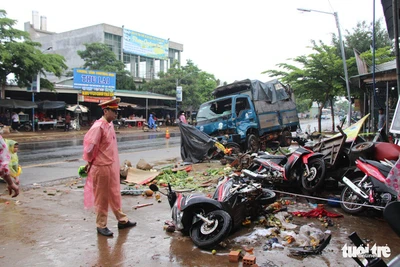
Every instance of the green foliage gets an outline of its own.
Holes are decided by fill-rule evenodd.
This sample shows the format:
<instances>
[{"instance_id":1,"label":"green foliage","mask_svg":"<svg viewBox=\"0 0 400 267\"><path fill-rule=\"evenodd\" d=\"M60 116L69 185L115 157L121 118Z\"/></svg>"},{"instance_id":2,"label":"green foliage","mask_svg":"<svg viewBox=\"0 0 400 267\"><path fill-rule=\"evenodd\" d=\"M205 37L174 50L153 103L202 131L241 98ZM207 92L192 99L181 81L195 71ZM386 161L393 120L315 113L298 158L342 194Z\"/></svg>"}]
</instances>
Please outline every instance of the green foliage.
<instances>
[{"instance_id":1,"label":"green foliage","mask_svg":"<svg viewBox=\"0 0 400 267\"><path fill-rule=\"evenodd\" d=\"M64 57L56 54L46 54L41 51L41 43L30 41L28 33L13 28L17 21L6 17L7 14L5 10L0 10L0 82L4 90L7 83L7 76L12 73L15 77L13 82L22 87L27 87L31 85L32 77L36 76L40 72L42 75L42 82L41 87L46 88L53 89L51 82L43 78L47 76L45 72L53 73L59 78L67 68Z\"/></svg>"},{"instance_id":2,"label":"green foliage","mask_svg":"<svg viewBox=\"0 0 400 267\"><path fill-rule=\"evenodd\" d=\"M372 22L368 24L365 20L357 23L356 27L351 30L353 31L345 30L346 33L344 37L346 59L354 57L354 53L353 49L355 49L361 53L369 51L372 45L373 35L373 24ZM389 37L386 28L382 24L381 20L375 21L375 48L377 49L385 47L392 47L392 42ZM337 49L337 55L341 56L339 43L337 35L333 33L332 39L332 43Z\"/></svg>"},{"instance_id":3,"label":"green foliage","mask_svg":"<svg viewBox=\"0 0 400 267\"><path fill-rule=\"evenodd\" d=\"M309 111L312 105L312 100L310 99L299 99L301 98L297 99L296 100L297 111L301 113L304 113Z\"/></svg>"},{"instance_id":4,"label":"green foliage","mask_svg":"<svg viewBox=\"0 0 400 267\"><path fill-rule=\"evenodd\" d=\"M217 81L213 75L199 69L192 61L188 60L186 66L180 67L177 62L174 62L168 70L167 72L159 72L159 79L155 79L144 84L141 90L172 96L176 95L176 86L182 86L183 97L182 108L184 110L197 110L202 103L212 99L212 92L217 86Z\"/></svg>"},{"instance_id":5,"label":"green foliage","mask_svg":"<svg viewBox=\"0 0 400 267\"><path fill-rule=\"evenodd\" d=\"M80 57L85 61L84 65L82 67L86 69L97 70L101 70L107 72L115 72L117 76L116 79L116 85L117 89L132 90L136 90L136 87L133 78L128 71L125 70L125 66L122 62L117 59L114 53L108 45L101 43L91 43L89 44L85 44L86 49L82 51L81 50L77 52Z\"/></svg>"}]
</instances>

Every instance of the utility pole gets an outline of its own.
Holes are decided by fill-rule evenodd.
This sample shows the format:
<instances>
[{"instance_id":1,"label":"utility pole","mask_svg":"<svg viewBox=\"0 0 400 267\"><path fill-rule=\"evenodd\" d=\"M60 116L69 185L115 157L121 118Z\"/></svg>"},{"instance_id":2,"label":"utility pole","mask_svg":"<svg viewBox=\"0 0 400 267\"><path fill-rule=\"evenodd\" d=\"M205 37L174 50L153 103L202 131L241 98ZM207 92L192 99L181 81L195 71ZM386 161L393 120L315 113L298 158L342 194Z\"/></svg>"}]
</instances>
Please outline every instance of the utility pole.
<instances>
[{"instance_id":1,"label":"utility pole","mask_svg":"<svg viewBox=\"0 0 400 267\"><path fill-rule=\"evenodd\" d=\"M347 117L347 126L350 126L351 122L351 117L352 109L351 104L352 106L351 100L351 96L349 83L347 67L346 58L344 48L344 44L343 44L339 21L338 14L337 12L332 12L334 13L328 12L309 9L297 8L297 10L305 12L315 12L332 15L335 17L336 25L338 31L340 46L344 72L347 92L349 104L348 112Z\"/></svg>"}]
</instances>

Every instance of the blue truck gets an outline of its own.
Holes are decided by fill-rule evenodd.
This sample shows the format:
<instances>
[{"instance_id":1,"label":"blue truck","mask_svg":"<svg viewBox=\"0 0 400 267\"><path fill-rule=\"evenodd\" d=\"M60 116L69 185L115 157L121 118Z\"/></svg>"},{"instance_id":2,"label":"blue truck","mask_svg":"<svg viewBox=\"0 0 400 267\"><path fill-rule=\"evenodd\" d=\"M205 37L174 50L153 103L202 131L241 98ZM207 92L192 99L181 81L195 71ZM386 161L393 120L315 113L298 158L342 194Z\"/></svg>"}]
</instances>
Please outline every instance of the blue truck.
<instances>
[{"instance_id":1,"label":"blue truck","mask_svg":"<svg viewBox=\"0 0 400 267\"><path fill-rule=\"evenodd\" d=\"M292 132L296 131L300 126L296 105L292 100L290 90L284 85L276 79L265 83L257 80L252 80L246 79L216 88L213 92L215 99L202 104L198 111L196 119L196 127L201 131L213 137L217 137L220 141L224 140L236 143L240 145L242 151L256 152L260 149L265 150L272 141L278 141L281 146L289 146L291 143Z\"/></svg>"}]
</instances>

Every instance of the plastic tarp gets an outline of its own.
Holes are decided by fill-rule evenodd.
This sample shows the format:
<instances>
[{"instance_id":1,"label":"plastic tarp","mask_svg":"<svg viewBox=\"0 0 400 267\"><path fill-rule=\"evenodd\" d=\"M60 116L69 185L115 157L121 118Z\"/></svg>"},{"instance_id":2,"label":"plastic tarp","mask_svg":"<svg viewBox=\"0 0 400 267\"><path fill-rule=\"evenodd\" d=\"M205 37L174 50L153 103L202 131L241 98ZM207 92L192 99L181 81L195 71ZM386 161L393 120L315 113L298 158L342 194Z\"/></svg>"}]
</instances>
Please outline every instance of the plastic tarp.
<instances>
[{"instance_id":1,"label":"plastic tarp","mask_svg":"<svg viewBox=\"0 0 400 267\"><path fill-rule=\"evenodd\" d=\"M12 99L1 99L0 102L0 107L2 107L14 109L19 108L24 109L37 108L37 104L31 101L18 100Z\"/></svg>"},{"instance_id":2,"label":"plastic tarp","mask_svg":"<svg viewBox=\"0 0 400 267\"><path fill-rule=\"evenodd\" d=\"M179 123L179 127L181 134L181 157L184 162L188 162L197 163L202 161L206 157L209 150L214 146L214 142L210 136L199 130L193 126L188 124Z\"/></svg>"},{"instance_id":3,"label":"plastic tarp","mask_svg":"<svg viewBox=\"0 0 400 267\"><path fill-rule=\"evenodd\" d=\"M64 109L66 105L67 104L63 101L55 101L43 100L45 101L36 102L37 105L39 109Z\"/></svg>"},{"instance_id":4,"label":"plastic tarp","mask_svg":"<svg viewBox=\"0 0 400 267\"><path fill-rule=\"evenodd\" d=\"M252 99L256 101L263 100L275 103L281 100L285 100L290 98L287 92L287 88L281 83L276 79L272 80L268 82L262 82L258 80L253 80L245 79L247 80L238 81L234 82L234 83L219 87L214 90L213 95L217 98L228 95L237 94L242 93L246 91L250 91L252 95Z\"/></svg>"}]
</instances>

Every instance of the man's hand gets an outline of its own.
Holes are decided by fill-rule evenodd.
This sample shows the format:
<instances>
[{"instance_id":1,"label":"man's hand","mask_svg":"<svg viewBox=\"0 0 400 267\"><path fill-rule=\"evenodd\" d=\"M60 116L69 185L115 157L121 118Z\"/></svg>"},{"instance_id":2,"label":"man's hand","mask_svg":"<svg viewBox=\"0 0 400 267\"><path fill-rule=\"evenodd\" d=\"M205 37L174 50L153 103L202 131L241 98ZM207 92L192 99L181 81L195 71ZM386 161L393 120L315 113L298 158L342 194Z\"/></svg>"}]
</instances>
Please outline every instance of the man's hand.
<instances>
[{"instance_id":1,"label":"man's hand","mask_svg":"<svg viewBox=\"0 0 400 267\"><path fill-rule=\"evenodd\" d=\"M12 196L13 198L19 195L19 187L14 183L12 183L7 186L9 193L10 196L12 193L13 192L14 192L13 195Z\"/></svg>"},{"instance_id":2,"label":"man's hand","mask_svg":"<svg viewBox=\"0 0 400 267\"><path fill-rule=\"evenodd\" d=\"M15 184L18 185L20 184L20 181L18 177L16 177L15 180Z\"/></svg>"},{"instance_id":3,"label":"man's hand","mask_svg":"<svg viewBox=\"0 0 400 267\"><path fill-rule=\"evenodd\" d=\"M89 173L91 167L91 163L89 161L85 166L85 172L88 173Z\"/></svg>"}]
</instances>

